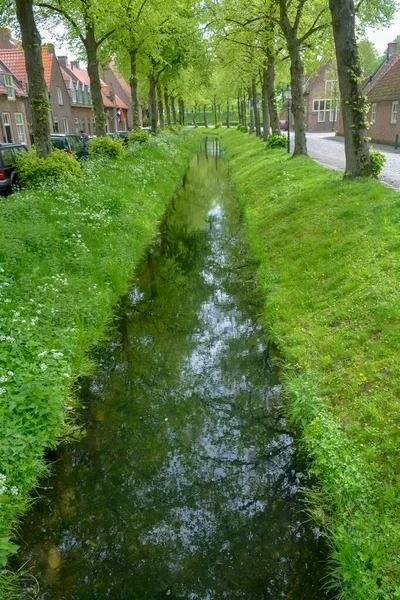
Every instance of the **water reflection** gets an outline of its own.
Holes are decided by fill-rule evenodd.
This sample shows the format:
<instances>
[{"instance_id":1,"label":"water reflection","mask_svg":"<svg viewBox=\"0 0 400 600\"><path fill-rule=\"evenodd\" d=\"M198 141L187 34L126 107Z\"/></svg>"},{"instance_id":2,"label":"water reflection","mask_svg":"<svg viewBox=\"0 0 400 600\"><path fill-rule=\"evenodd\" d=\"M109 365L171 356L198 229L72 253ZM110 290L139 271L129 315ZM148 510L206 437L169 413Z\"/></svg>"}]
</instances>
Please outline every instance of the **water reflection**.
<instances>
[{"instance_id":1,"label":"water reflection","mask_svg":"<svg viewBox=\"0 0 400 600\"><path fill-rule=\"evenodd\" d=\"M27 518L22 534L26 544L18 560L31 560L32 571L41 584L40 599L62 600L111 599L137 600L167 598L198 600L244 599L253 600L286 598L312 600L326 598L320 590L324 558L317 533L303 523L296 490L305 483L298 471L292 435L282 415L279 383L270 365L268 349L255 315L260 311L253 276L254 271L245 246L239 211L217 141L211 139L196 157L160 231L158 242L148 256L138 283L121 303L119 331L99 355L100 368L84 389L88 435L81 444L62 448L46 496Z\"/></svg>"}]
</instances>

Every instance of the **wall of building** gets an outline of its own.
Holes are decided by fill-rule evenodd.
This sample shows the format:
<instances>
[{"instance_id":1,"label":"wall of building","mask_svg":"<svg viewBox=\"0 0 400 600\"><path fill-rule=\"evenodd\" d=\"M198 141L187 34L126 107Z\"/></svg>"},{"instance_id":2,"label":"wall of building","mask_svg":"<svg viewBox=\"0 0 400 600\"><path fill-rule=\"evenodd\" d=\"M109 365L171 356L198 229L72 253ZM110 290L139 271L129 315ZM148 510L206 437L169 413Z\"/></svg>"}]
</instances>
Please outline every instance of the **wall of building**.
<instances>
[{"instance_id":1,"label":"wall of building","mask_svg":"<svg viewBox=\"0 0 400 600\"><path fill-rule=\"evenodd\" d=\"M10 118L12 133L12 139L13 143L18 143L20 142L17 130L15 118L15 113L21 113L23 116L25 136L25 142L29 147L30 143L30 138L28 130L28 122L26 109L27 105L27 98L16 97L15 100L9 100L5 94L0 94L0 113L1 117L0 134L0 142L6 143L5 133L3 123L3 114L7 112L10 116Z\"/></svg>"},{"instance_id":2,"label":"wall of building","mask_svg":"<svg viewBox=\"0 0 400 600\"><path fill-rule=\"evenodd\" d=\"M64 133L63 119L66 118L68 121L69 131L73 132L73 123L71 107L69 95L56 57L54 55L52 62L50 95L50 100L52 112L52 117L54 122L54 117L58 119L58 133ZM57 88L60 88L62 93L63 105L59 104ZM53 127L53 132L56 132L54 126Z\"/></svg>"},{"instance_id":3,"label":"wall of building","mask_svg":"<svg viewBox=\"0 0 400 600\"><path fill-rule=\"evenodd\" d=\"M392 101L385 101L377 102L376 115L376 119L374 124L370 124L368 131L368 135L371 139L371 141L379 142L387 144L394 145L397 133L400 137L400 98L399 100L397 119L397 123L390 123L392 105ZM370 122L371 114L371 108L366 119Z\"/></svg>"}]
</instances>

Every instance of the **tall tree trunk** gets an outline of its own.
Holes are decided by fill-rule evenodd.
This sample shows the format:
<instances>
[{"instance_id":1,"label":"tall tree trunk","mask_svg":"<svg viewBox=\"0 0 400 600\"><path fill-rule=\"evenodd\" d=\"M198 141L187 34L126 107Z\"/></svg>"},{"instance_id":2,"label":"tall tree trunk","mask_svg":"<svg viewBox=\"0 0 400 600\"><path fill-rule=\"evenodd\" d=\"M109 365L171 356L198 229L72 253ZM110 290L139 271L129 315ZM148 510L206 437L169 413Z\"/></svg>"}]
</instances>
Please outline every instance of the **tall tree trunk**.
<instances>
[{"instance_id":1,"label":"tall tree trunk","mask_svg":"<svg viewBox=\"0 0 400 600\"><path fill-rule=\"evenodd\" d=\"M134 130L138 130L140 128L139 109L140 104L138 92L137 62L137 49L135 48L129 52L130 60L130 82L132 105L132 125Z\"/></svg>"},{"instance_id":2,"label":"tall tree trunk","mask_svg":"<svg viewBox=\"0 0 400 600\"><path fill-rule=\"evenodd\" d=\"M249 134L252 134L254 131L254 100L252 94L252 89L250 85L248 89L249 105Z\"/></svg>"},{"instance_id":3,"label":"tall tree trunk","mask_svg":"<svg viewBox=\"0 0 400 600\"><path fill-rule=\"evenodd\" d=\"M227 127L229 130L230 126L230 103L228 99L227 101L227 106L226 121Z\"/></svg>"},{"instance_id":4,"label":"tall tree trunk","mask_svg":"<svg viewBox=\"0 0 400 600\"><path fill-rule=\"evenodd\" d=\"M156 135L157 132L157 111L156 88L156 79L153 70L151 70L148 75L149 83L149 108L150 114L151 132Z\"/></svg>"},{"instance_id":5,"label":"tall tree trunk","mask_svg":"<svg viewBox=\"0 0 400 600\"><path fill-rule=\"evenodd\" d=\"M243 126L247 126L247 104L246 97L244 94L242 104Z\"/></svg>"},{"instance_id":6,"label":"tall tree trunk","mask_svg":"<svg viewBox=\"0 0 400 600\"><path fill-rule=\"evenodd\" d=\"M193 112L193 124L196 128L197 126L196 120L197 114L197 105L195 102Z\"/></svg>"},{"instance_id":7,"label":"tall tree trunk","mask_svg":"<svg viewBox=\"0 0 400 600\"><path fill-rule=\"evenodd\" d=\"M168 91L166 85L164 88L164 101L166 113L167 125L170 126L171 126L171 111L169 103Z\"/></svg>"},{"instance_id":8,"label":"tall tree trunk","mask_svg":"<svg viewBox=\"0 0 400 600\"><path fill-rule=\"evenodd\" d=\"M208 128L207 111L207 105L205 104L204 103L203 108L204 122L205 128Z\"/></svg>"},{"instance_id":9,"label":"tall tree trunk","mask_svg":"<svg viewBox=\"0 0 400 600\"><path fill-rule=\"evenodd\" d=\"M346 165L345 177L370 176L371 172L370 156L367 140L365 106L366 100L362 93L360 84L362 76L355 33L355 9L353 0L329 0L329 6L331 11L336 54L341 104L345 143Z\"/></svg>"},{"instance_id":10,"label":"tall tree trunk","mask_svg":"<svg viewBox=\"0 0 400 600\"><path fill-rule=\"evenodd\" d=\"M161 128L164 128L164 110L163 105L162 92L161 85L157 85L158 106L159 123Z\"/></svg>"},{"instance_id":11,"label":"tall tree trunk","mask_svg":"<svg viewBox=\"0 0 400 600\"><path fill-rule=\"evenodd\" d=\"M277 135L281 135L281 131L279 125L279 118L275 88L275 60L273 54L267 54L266 84L266 89L268 106L269 110L270 124L272 133Z\"/></svg>"},{"instance_id":12,"label":"tall tree trunk","mask_svg":"<svg viewBox=\"0 0 400 600\"><path fill-rule=\"evenodd\" d=\"M105 113L101 90L101 86L99 72L99 62L97 53L98 45L96 41L94 27L91 22L87 22L85 28L86 37L85 38L85 48L87 56L87 68L90 81L90 85L95 121L96 136L101 137L106 135L105 118Z\"/></svg>"},{"instance_id":13,"label":"tall tree trunk","mask_svg":"<svg viewBox=\"0 0 400 600\"><path fill-rule=\"evenodd\" d=\"M255 125L256 135L257 137L261 137L260 116L260 114L258 104L257 87L255 78L253 78L252 81L252 91L253 103L254 111Z\"/></svg>"},{"instance_id":14,"label":"tall tree trunk","mask_svg":"<svg viewBox=\"0 0 400 600\"><path fill-rule=\"evenodd\" d=\"M241 105L240 96L238 95L237 99L238 117L239 124L243 125L242 120L242 116Z\"/></svg>"},{"instance_id":15,"label":"tall tree trunk","mask_svg":"<svg viewBox=\"0 0 400 600\"><path fill-rule=\"evenodd\" d=\"M170 97L171 101L171 105L172 121L174 126L178 125L177 124L177 118L175 102L175 97L171 95Z\"/></svg>"},{"instance_id":16,"label":"tall tree trunk","mask_svg":"<svg viewBox=\"0 0 400 600\"><path fill-rule=\"evenodd\" d=\"M184 107L184 101L180 98L179 97L178 103L179 119L179 123L180 125L184 125L185 124Z\"/></svg>"},{"instance_id":17,"label":"tall tree trunk","mask_svg":"<svg viewBox=\"0 0 400 600\"><path fill-rule=\"evenodd\" d=\"M298 3L296 16L293 27L288 16L288 5L291 3L284 0L279 0L280 12L280 25L287 43L290 60L290 69L292 98L291 105L294 118L295 140L294 155L307 155L305 128L305 112L303 88L304 72L304 68L300 51L300 42L297 36L300 21L305 2L303 1Z\"/></svg>"},{"instance_id":18,"label":"tall tree trunk","mask_svg":"<svg viewBox=\"0 0 400 600\"><path fill-rule=\"evenodd\" d=\"M213 98L213 102L214 120L214 126L218 125L217 124L217 107L216 102L216 98L215 94Z\"/></svg>"},{"instance_id":19,"label":"tall tree trunk","mask_svg":"<svg viewBox=\"0 0 400 600\"><path fill-rule=\"evenodd\" d=\"M47 87L45 81L41 45L41 38L35 23L32 0L16 0L16 8L17 16L21 31L22 45L25 55L26 68L29 86L28 94L32 125L32 131L37 154L42 157L47 157L51 151L50 132L50 123L49 116L50 106Z\"/></svg>"},{"instance_id":20,"label":"tall tree trunk","mask_svg":"<svg viewBox=\"0 0 400 600\"><path fill-rule=\"evenodd\" d=\"M263 132L263 140L266 141L268 137L270 128L269 110L268 101L268 91L267 72L267 68L264 67L262 73L262 110Z\"/></svg>"}]
</instances>

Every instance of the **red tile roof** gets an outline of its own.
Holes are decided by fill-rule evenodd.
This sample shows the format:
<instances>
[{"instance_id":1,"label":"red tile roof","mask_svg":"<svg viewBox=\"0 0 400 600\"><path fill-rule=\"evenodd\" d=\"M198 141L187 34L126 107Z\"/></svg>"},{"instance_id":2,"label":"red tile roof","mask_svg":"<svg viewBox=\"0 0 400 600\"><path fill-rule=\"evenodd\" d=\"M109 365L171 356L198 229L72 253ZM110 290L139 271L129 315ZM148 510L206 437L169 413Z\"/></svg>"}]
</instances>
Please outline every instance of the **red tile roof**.
<instances>
[{"instance_id":1,"label":"red tile roof","mask_svg":"<svg viewBox=\"0 0 400 600\"><path fill-rule=\"evenodd\" d=\"M124 102L120 99L118 95L115 95L115 103L118 108L120 108L128 110L128 107L125 102Z\"/></svg>"},{"instance_id":2,"label":"red tile roof","mask_svg":"<svg viewBox=\"0 0 400 600\"><path fill-rule=\"evenodd\" d=\"M106 108L115 108L115 106L114 104L102 89L102 96L105 109Z\"/></svg>"},{"instance_id":3,"label":"red tile roof","mask_svg":"<svg viewBox=\"0 0 400 600\"><path fill-rule=\"evenodd\" d=\"M363 92L368 98L368 102L373 102L385 100L400 100L400 52L399 52L383 63L379 68L373 77L363 88Z\"/></svg>"},{"instance_id":4,"label":"red tile roof","mask_svg":"<svg viewBox=\"0 0 400 600\"><path fill-rule=\"evenodd\" d=\"M26 90L26 69L24 52L23 50L9 49L0 49L0 58L7 66L10 70L22 84L24 90ZM53 55L49 54L47 47L42 47L42 57L44 69L44 74L47 87L50 89L51 75L51 71Z\"/></svg>"}]
</instances>

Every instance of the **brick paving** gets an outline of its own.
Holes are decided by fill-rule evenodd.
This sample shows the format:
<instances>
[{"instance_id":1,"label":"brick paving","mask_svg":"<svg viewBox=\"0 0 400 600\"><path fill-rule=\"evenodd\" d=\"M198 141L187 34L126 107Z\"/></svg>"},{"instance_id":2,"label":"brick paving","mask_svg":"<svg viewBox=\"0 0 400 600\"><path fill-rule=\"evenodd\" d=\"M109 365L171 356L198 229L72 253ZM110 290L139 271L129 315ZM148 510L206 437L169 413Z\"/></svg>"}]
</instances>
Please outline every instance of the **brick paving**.
<instances>
[{"instance_id":1,"label":"brick paving","mask_svg":"<svg viewBox=\"0 0 400 600\"><path fill-rule=\"evenodd\" d=\"M345 167L345 155L343 138L334 135L330 133L307 133L307 146L309 156L325 167L331 168L344 171ZM372 144L373 149L385 154L387 160L381 176L381 182L395 190L400 191L400 148L397 150L388 146L376 144Z\"/></svg>"}]
</instances>

